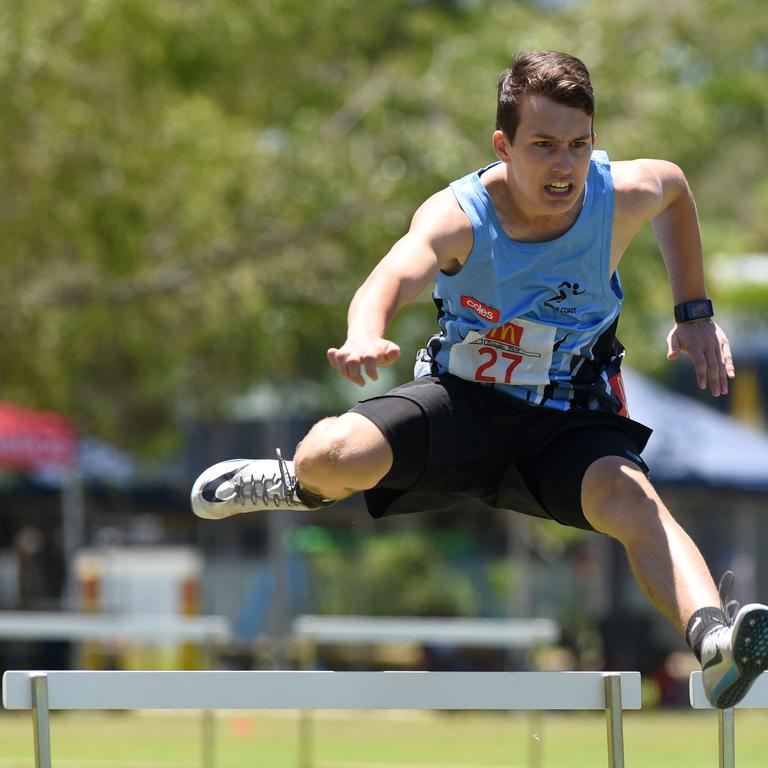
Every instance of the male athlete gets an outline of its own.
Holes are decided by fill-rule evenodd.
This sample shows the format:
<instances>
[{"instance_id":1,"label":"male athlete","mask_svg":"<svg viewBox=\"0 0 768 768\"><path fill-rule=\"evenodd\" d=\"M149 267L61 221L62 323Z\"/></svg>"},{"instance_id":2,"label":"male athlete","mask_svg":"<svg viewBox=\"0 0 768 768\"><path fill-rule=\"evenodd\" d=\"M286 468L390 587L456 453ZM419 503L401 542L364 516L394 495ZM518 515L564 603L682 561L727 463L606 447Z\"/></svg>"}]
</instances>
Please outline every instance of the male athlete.
<instances>
[{"instance_id":1,"label":"male athlete","mask_svg":"<svg viewBox=\"0 0 768 768\"><path fill-rule=\"evenodd\" d=\"M500 78L493 147L498 161L456 181L424 202L416 212L410 227L359 288L350 304L346 343L327 352L331 366L360 386L398 358L401 349L384 335L395 312L433 282L440 328L418 355L414 379L383 396L364 400L343 415L318 422L298 446L294 459L234 460L218 463L199 476L190 495L195 515L215 519L259 509L313 509L363 490L372 517L455 506L470 499L613 536L625 547L634 575L652 603L681 630L702 665L705 690L714 707L733 707L768 664L768 606L749 604L727 617L701 553L668 511L652 485L641 454L651 430L627 418L620 373L623 349L614 336L623 297L617 266L634 235L650 220L667 268L673 296L675 324L668 337L668 359L685 352L692 358L699 387L719 397L735 374L727 337L712 319L713 311L705 289L700 233L695 204L684 174L675 164L659 160L612 161L594 147L594 98L588 70L580 60L562 53L539 51L518 56Z\"/></svg>"}]
</instances>

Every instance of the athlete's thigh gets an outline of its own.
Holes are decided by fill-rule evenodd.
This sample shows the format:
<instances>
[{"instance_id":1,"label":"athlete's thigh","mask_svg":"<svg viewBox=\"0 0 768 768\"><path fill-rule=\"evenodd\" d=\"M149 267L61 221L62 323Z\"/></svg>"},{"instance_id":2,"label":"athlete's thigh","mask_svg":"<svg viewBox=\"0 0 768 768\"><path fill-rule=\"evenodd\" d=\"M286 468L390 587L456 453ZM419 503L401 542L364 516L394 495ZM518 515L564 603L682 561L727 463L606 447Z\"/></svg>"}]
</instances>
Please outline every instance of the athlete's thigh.
<instances>
[{"instance_id":1,"label":"athlete's thigh","mask_svg":"<svg viewBox=\"0 0 768 768\"><path fill-rule=\"evenodd\" d=\"M385 395L361 401L350 412L364 416L377 426L388 441L393 453L393 467L380 484L389 487L410 488L429 468L468 465L481 461L504 460L504 433L483 405L483 394L453 377L423 377L393 390Z\"/></svg>"},{"instance_id":2,"label":"athlete's thigh","mask_svg":"<svg viewBox=\"0 0 768 768\"><path fill-rule=\"evenodd\" d=\"M640 456L636 445L626 433L617 427L601 426L591 427L587 426L564 433L542 450L533 462L524 469L523 476L532 494L552 518L565 525L590 530L595 530L585 517L582 507L582 481L587 471L598 459L608 456L617 456L629 460L647 474L649 470Z\"/></svg>"}]
</instances>

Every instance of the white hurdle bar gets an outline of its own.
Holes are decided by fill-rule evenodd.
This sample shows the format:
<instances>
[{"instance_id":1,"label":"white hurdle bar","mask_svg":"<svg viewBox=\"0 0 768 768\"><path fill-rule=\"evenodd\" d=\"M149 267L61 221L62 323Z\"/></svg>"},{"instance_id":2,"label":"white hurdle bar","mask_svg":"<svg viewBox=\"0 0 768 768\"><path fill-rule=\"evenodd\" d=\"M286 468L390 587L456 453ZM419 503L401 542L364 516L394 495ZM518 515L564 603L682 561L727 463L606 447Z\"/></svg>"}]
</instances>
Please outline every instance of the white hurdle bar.
<instances>
[{"instance_id":1,"label":"white hurdle bar","mask_svg":"<svg viewBox=\"0 0 768 768\"><path fill-rule=\"evenodd\" d=\"M623 709L641 709L640 672L418 672L232 671L155 672L103 671L6 671L3 677L3 703L6 709L33 710L36 767L51 768L49 710L136 709L316 709L553 710L606 710L609 768L624 768Z\"/></svg>"},{"instance_id":2,"label":"white hurdle bar","mask_svg":"<svg viewBox=\"0 0 768 768\"><path fill-rule=\"evenodd\" d=\"M65 612L0 611L0 640L62 640L66 641L107 640L155 642L176 640L203 643L221 643L230 640L232 634L229 620L221 616L186 616L159 614L96 614Z\"/></svg>"},{"instance_id":3,"label":"white hurdle bar","mask_svg":"<svg viewBox=\"0 0 768 768\"><path fill-rule=\"evenodd\" d=\"M522 650L530 651L537 647L556 643L561 635L558 622L548 618L513 618L405 617L300 615L293 621L292 634L300 641L302 667L315 668L319 646L327 644L379 646L386 643L408 643L424 645ZM314 768L313 749L313 723L311 709L305 709L301 717L297 768ZM528 763L532 766L540 764L538 741L531 741ZM532 722L532 727L539 731L541 724Z\"/></svg>"},{"instance_id":4,"label":"white hurdle bar","mask_svg":"<svg viewBox=\"0 0 768 768\"><path fill-rule=\"evenodd\" d=\"M735 707L726 709L717 709L718 728L719 768L735 768ZM768 674L764 674L756 679L749 691L736 708L768 708ZM701 671L692 672L689 681L689 692L691 706L695 709L714 709L705 696Z\"/></svg>"},{"instance_id":5,"label":"white hurdle bar","mask_svg":"<svg viewBox=\"0 0 768 768\"><path fill-rule=\"evenodd\" d=\"M525 649L557 642L560 635L560 627L556 621L546 618L518 619L480 619L401 617L333 616L302 615L296 618L291 631L296 637L309 640L314 643L373 644L404 642L441 645Z\"/></svg>"}]
</instances>

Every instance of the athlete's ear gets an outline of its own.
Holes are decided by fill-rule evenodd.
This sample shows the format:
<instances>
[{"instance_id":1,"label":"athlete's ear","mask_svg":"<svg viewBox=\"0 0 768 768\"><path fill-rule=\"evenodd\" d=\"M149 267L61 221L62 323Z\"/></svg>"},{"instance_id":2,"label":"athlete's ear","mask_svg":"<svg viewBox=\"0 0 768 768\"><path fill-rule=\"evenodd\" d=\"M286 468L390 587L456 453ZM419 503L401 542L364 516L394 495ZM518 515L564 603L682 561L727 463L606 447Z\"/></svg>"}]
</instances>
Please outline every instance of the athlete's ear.
<instances>
[{"instance_id":1,"label":"athlete's ear","mask_svg":"<svg viewBox=\"0 0 768 768\"><path fill-rule=\"evenodd\" d=\"M494 151L498 158L504 162L510 162L509 151L509 142L504 132L498 129L494 131L492 139Z\"/></svg>"},{"instance_id":2,"label":"athlete's ear","mask_svg":"<svg viewBox=\"0 0 768 768\"><path fill-rule=\"evenodd\" d=\"M596 144L597 135L595 131L593 129L592 134L592 146L594 150L594 148Z\"/></svg>"}]
</instances>

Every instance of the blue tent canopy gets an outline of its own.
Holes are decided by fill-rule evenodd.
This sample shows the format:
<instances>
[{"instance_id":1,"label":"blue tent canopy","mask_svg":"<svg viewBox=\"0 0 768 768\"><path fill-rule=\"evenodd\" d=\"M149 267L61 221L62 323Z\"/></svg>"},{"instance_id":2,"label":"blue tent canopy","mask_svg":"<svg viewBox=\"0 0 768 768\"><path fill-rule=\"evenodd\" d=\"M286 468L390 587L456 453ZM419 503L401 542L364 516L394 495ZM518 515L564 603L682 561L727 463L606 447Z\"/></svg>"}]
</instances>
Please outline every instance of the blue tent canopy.
<instances>
[{"instance_id":1,"label":"blue tent canopy","mask_svg":"<svg viewBox=\"0 0 768 768\"><path fill-rule=\"evenodd\" d=\"M643 456L650 467L654 481L672 483L690 483L751 491L768 492L768 436L764 431L751 427L685 396L673 392L632 370L624 367L623 374L631 418L646 424L654 430Z\"/></svg>"}]
</instances>

